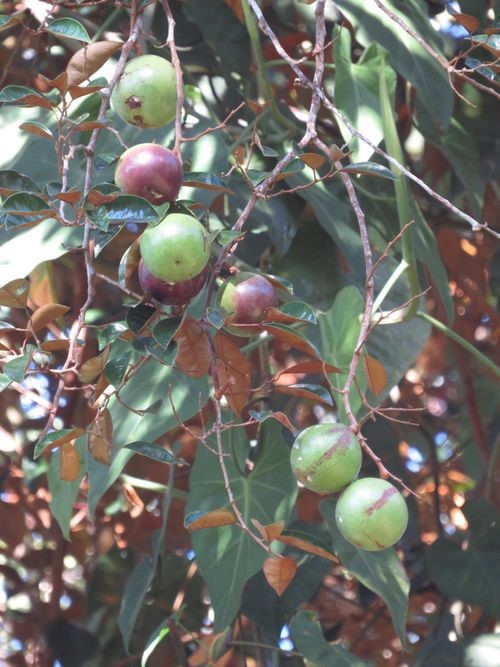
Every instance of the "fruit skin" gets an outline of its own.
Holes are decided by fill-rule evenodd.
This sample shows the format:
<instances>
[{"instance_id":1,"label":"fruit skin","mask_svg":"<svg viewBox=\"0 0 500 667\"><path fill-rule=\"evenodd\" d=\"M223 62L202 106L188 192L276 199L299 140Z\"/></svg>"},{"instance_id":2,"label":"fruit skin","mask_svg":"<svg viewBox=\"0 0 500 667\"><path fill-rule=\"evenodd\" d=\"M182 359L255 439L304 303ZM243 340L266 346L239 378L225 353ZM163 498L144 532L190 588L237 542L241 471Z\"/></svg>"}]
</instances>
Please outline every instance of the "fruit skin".
<instances>
[{"instance_id":1,"label":"fruit skin","mask_svg":"<svg viewBox=\"0 0 500 667\"><path fill-rule=\"evenodd\" d=\"M267 279L258 274L250 272L241 272L227 279L219 292L219 305L228 313L234 316L234 324L248 324L257 323L263 320L265 315L265 310L269 307L278 305L278 301L274 287Z\"/></svg>"},{"instance_id":2,"label":"fruit skin","mask_svg":"<svg viewBox=\"0 0 500 667\"><path fill-rule=\"evenodd\" d=\"M165 305L180 306L186 304L201 291L207 279L209 271L208 265L196 276L188 280L175 283L168 283L154 276L144 265L142 259L139 264L138 272L139 282L144 292L160 303Z\"/></svg>"},{"instance_id":3,"label":"fruit skin","mask_svg":"<svg viewBox=\"0 0 500 667\"><path fill-rule=\"evenodd\" d=\"M335 517L338 528L347 541L362 549L372 551L380 551L392 546L400 539L406 529L408 522L408 510L405 500L398 490L390 483L379 478L362 478L349 485L341 495L336 506Z\"/></svg>"},{"instance_id":4,"label":"fruit skin","mask_svg":"<svg viewBox=\"0 0 500 667\"><path fill-rule=\"evenodd\" d=\"M140 249L143 262L146 268L156 277L168 283L176 283L190 280L199 274L207 265L210 255L210 247L206 231L201 223L195 218L189 215L181 213L172 213L167 215L158 225L149 227L145 230L140 239Z\"/></svg>"},{"instance_id":5,"label":"fruit skin","mask_svg":"<svg viewBox=\"0 0 500 667\"><path fill-rule=\"evenodd\" d=\"M115 182L124 193L140 196L157 205L162 203L175 201L183 182L183 168L181 163L172 151L160 145L152 143L143 143L131 147L122 154L118 162L115 172Z\"/></svg>"},{"instance_id":6,"label":"fruit skin","mask_svg":"<svg viewBox=\"0 0 500 667\"><path fill-rule=\"evenodd\" d=\"M158 128L168 123L175 118L177 105L176 78L174 66L167 60L157 55L144 55L131 59L126 65L123 73L113 91L111 98L112 108L123 121L141 128Z\"/></svg>"},{"instance_id":7,"label":"fruit skin","mask_svg":"<svg viewBox=\"0 0 500 667\"><path fill-rule=\"evenodd\" d=\"M303 430L295 439L291 452L291 465L294 475L304 486L318 493L331 493L339 491L345 487L358 475L362 460L362 452L359 443L349 427L342 424L325 423L311 426Z\"/></svg>"}]
</instances>

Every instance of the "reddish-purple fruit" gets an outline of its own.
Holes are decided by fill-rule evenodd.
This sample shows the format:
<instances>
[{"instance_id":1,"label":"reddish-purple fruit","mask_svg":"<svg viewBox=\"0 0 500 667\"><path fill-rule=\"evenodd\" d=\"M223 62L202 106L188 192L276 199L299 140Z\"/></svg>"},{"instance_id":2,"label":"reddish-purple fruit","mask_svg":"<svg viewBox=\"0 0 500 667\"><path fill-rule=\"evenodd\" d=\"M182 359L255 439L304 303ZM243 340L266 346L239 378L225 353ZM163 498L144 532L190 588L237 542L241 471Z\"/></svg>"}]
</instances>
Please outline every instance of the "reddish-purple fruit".
<instances>
[{"instance_id":1,"label":"reddish-purple fruit","mask_svg":"<svg viewBox=\"0 0 500 667\"><path fill-rule=\"evenodd\" d=\"M406 503L400 492L390 483L379 478L363 478L352 483L344 491L337 502L335 516L338 528L347 541L360 548L371 551L380 551L392 546L400 539L406 529L408 522L408 511Z\"/></svg>"},{"instance_id":2,"label":"reddish-purple fruit","mask_svg":"<svg viewBox=\"0 0 500 667\"><path fill-rule=\"evenodd\" d=\"M362 452L358 441L349 427L339 423L325 423L311 426L303 430L295 439L291 452L291 464L292 470L297 479L306 487L318 493L331 493L339 491L348 485L358 475L362 461Z\"/></svg>"},{"instance_id":3,"label":"reddish-purple fruit","mask_svg":"<svg viewBox=\"0 0 500 667\"><path fill-rule=\"evenodd\" d=\"M278 306L278 299L273 285L261 275L249 272L241 272L227 279L222 287L219 298L220 305L228 314L233 315L233 321L237 324L253 324L264 320L266 308Z\"/></svg>"},{"instance_id":4,"label":"reddish-purple fruit","mask_svg":"<svg viewBox=\"0 0 500 667\"><path fill-rule=\"evenodd\" d=\"M183 182L183 169L181 163L172 151L160 145L152 143L143 143L131 147L123 153L118 162L115 173L115 182L124 193L143 197L155 205L174 201L177 197Z\"/></svg>"},{"instance_id":5,"label":"reddish-purple fruit","mask_svg":"<svg viewBox=\"0 0 500 667\"><path fill-rule=\"evenodd\" d=\"M144 292L148 294L154 299L164 305L180 306L186 304L199 293L205 284L209 270L207 265L200 273L191 279L175 283L170 283L163 281L152 274L144 265L142 259L139 264L138 275L140 284Z\"/></svg>"}]
</instances>

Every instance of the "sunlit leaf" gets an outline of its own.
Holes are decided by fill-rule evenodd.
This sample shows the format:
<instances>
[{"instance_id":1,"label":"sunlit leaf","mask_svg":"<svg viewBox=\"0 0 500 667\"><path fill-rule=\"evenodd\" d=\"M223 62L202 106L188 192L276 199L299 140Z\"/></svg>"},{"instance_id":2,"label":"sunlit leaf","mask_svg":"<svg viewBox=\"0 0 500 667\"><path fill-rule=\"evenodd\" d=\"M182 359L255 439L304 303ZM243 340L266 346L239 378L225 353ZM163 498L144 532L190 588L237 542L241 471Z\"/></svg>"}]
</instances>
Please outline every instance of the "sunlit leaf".
<instances>
[{"instance_id":1,"label":"sunlit leaf","mask_svg":"<svg viewBox=\"0 0 500 667\"><path fill-rule=\"evenodd\" d=\"M35 311L32 315L29 322L29 326L34 333L38 332L55 320L67 313L70 309L69 307L61 304L50 303L42 306Z\"/></svg>"},{"instance_id":2,"label":"sunlit leaf","mask_svg":"<svg viewBox=\"0 0 500 667\"><path fill-rule=\"evenodd\" d=\"M338 559L335 555L331 548L320 539L314 535L301 530L288 530L283 532L275 538L281 542L293 548L313 554L321 557L336 563L338 563Z\"/></svg>"},{"instance_id":3,"label":"sunlit leaf","mask_svg":"<svg viewBox=\"0 0 500 667\"><path fill-rule=\"evenodd\" d=\"M274 391L281 393L289 394L305 398L314 402L314 403L318 402L329 406L333 406L333 401L329 392L323 386L308 383L304 384L300 383L290 385L274 384Z\"/></svg>"},{"instance_id":4,"label":"sunlit leaf","mask_svg":"<svg viewBox=\"0 0 500 667\"><path fill-rule=\"evenodd\" d=\"M0 290L0 306L11 308L24 308L26 305L28 297L29 283L26 279L17 279L3 286Z\"/></svg>"},{"instance_id":5,"label":"sunlit leaf","mask_svg":"<svg viewBox=\"0 0 500 667\"><path fill-rule=\"evenodd\" d=\"M363 368L367 380L368 386L372 392L372 393L376 395L380 393L386 388L387 382L387 375L384 366L376 359L367 353L363 355Z\"/></svg>"},{"instance_id":6,"label":"sunlit leaf","mask_svg":"<svg viewBox=\"0 0 500 667\"><path fill-rule=\"evenodd\" d=\"M139 441L135 441L124 446L125 448L159 462L169 464L182 465L186 465L186 461L177 457L171 452L160 445L154 443Z\"/></svg>"},{"instance_id":7,"label":"sunlit leaf","mask_svg":"<svg viewBox=\"0 0 500 667\"><path fill-rule=\"evenodd\" d=\"M110 461L110 449L112 445L113 433L113 425L111 415L106 408L100 411L98 418L92 425L88 435L88 446L90 453L95 460L105 465L109 465Z\"/></svg>"},{"instance_id":8,"label":"sunlit leaf","mask_svg":"<svg viewBox=\"0 0 500 667\"><path fill-rule=\"evenodd\" d=\"M314 153L303 153L298 156L301 161L309 167L313 169L318 169L325 164L327 158L323 155Z\"/></svg>"},{"instance_id":9,"label":"sunlit leaf","mask_svg":"<svg viewBox=\"0 0 500 667\"><path fill-rule=\"evenodd\" d=\"M91 42L90 36L82 24L73 18L66 17L64 18L56 19L48 22L45 29L49 32L69 38L86 42Z\"/></svg>"},{"instance_id":10,"label":"sunlit leaf","mask_svg":"<svg viewBox=\"0 0 500 667\"><path fill-rule=\"evenodd\" d=\"M78 375L80 381L87 384L93 382L103 371L109 356L109 348L105 348L100 354L85 361L80 368Z\"/></svg>"},{"instance_id":11,"label":"sunlit leaf","mask_svg":"<svg viewBox=\"0 0 500 667\"><path fill-rule=\"evenodd\" d=\"M222 393L226 398L232 410L239 416L242 412L247 402L250 390L250 377L251 365L245 356L234 342L230 338L219 330L214 337L214 347L217 357L216 361L218 385L218 391Z\"/></svg>"},{"instance_id":12,"label":"sunlit leaf","mask_svg":"<svg viewBox=\"0 0 500 667\"><path fill-rule=\"evenodd\" d=\"M280 411L261 411L249 410L249 415L254 419L260 422L266 421L264 420L269 419L274 419L280 423L286 428L294 434L296 430L290 421L286 414Z\"/></svg>"},{"instance_id":13,"label":"sunlit leaf","mask_svg":"<svg viewBox=\"0 0 500 667\"><path fill-rule=\"evenodd\" d=\"M35 121L31 121L20 124L20 129L43 138L54 140L54 136L50 130L46 126L39 122Z\"/></svg>"},{"instance_id":14,"label":"sunlit leaf","mask_svg":"<svg viewBox=\"0 0 500 667\"><path fill-rule=\"evenodd\" d=\"M262 323L262 328L279 340L313 357L321 358L320 353L311 341L309 341L305 335L287 325L279 323Z\"/></svg>"},{"instance_id":15,"label":"sunlit leaf","mask_svg":"<svg viewBox=\"0 0 500 667\"><path fill-rule=\"evenodd\" d=\"M79 478L81 465L80 463L80 459L73 443L69 442L64 442L60 447L60 480L68 482L73 482Z\"/></svg>"},{"instance_id":16,"label":"sunlit leaf","mask_svg":"<svg viewBox=\"0 0 500 667\"><path fill-rule=\"evenodd\" d=\"M335 366L326 362L316 360L314 361L309 361L298 363L279 372L275 375L275 380L286 374L303 374L301 373L310 374L335 373L341 373L342 371Z\"/></svg>"},{"instance_id":17,"label":"sunlit leaf","mask_svg":"<svg viewBox=\"0 0 500 667\"><path fill-rule=\"evenodd\" d=\"M86 80L99 69L109 60L116 51L122 47L122 44L118 42L100 41L83 47L72 56L67 65L66 69L68 76L68 85L71 86L79 85Z\"/></svg>"},{"instance_id":18,"label":"sunlit leaf","mask_svg":"<svg viewBox=\"0 0 500 667\"><path fill-rule=\"evenodd\" d=\"M85 432L83 428L67 428L50 432L37 442L32 458L37 459L41 454L63 445L77 439L81 435Z\"/></svg>"},{"instance_id":19,"label":"sunlit leaf","mask_svg":"<svg viewBox=\"0 0 500 667\"><path fill-rule=\"evenodd\" d=\"M36 90L22 86L14 85L8 85L0 91L0 103L31 107L40 107L50 109L55 105L43 95Z\"/></svg>"}]
</instances>

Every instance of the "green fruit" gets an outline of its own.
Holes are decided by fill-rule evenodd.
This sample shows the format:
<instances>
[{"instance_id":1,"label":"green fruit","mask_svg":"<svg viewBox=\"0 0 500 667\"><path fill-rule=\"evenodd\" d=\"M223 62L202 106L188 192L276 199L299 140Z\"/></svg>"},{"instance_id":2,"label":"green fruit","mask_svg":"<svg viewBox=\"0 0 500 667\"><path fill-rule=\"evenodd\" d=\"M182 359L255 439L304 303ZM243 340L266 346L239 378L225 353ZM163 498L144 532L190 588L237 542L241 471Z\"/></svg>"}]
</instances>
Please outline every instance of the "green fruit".
<instances>
[{"instance_id":1,"label":"green fruit","mask_svg":"<svg viewBox=\"0 0 500 667\"><path fill-rule=\"evenodd\" d=\"M174 66L167 60L157 55L143 55L130 60L126 65L124 70L113 91L111 98L111 103L114 110L123 121L141 128L158 128L168 123L175 118L177 105L176 76Z\"/></svg>"},{"instance_id":2,"label":"green fruit","mask_svg":"<svg viewBox=\"0 0 500 667\"><path fill-rule=\"evenodd\" d=\"M206 231L202 224L194 217L181 213L174 213L166 216L157 226L147 228L140 238L140 250L144 265L150 273L168 283L175 283L189 280L199 274L207 265L210 255L210 247Z\"/></svg>"},{"instance_id":3,"label":"green fruit","mask_svg":"<svg viewBox=\"0 0 500 667\"><path fill-rule=\"evenodd\" d=\"M408 510L405 500L398 490L390 483L379 478L363 478L354 482L347 487L338 500L336 507L335 517L338 528L347 541L360 548L371 551L378 551L386 549L396 543L401 537L406 529L408 522Z\"/></svg>"},{"instance_id":4,"label":"green fruit","mask_svg":"<svg viewBox=\"0 0 500 667\"><path fill-rule=\"evenodd\" d=\"M318 493L331 493L341 490L351 482L358 474L361 466L362 456L361 448L356 438L350 428L342 424L326 423L308 427L299 434L293 445L291 453L291 465L294 475L304 486Z\"/></svg>"}]
</instances>

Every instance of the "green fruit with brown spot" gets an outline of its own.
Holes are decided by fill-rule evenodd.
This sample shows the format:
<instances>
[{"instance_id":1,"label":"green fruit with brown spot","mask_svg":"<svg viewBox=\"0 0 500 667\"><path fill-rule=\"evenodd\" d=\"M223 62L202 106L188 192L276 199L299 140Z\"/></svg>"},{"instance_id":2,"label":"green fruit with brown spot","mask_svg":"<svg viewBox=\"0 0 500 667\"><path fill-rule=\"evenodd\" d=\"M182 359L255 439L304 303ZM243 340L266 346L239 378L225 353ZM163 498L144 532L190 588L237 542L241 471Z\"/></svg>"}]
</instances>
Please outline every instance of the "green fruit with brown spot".
<instances>
[{"instance_id":1,"label":"green fruit with brown spot","mask_svg":"<svg viewBox=\"0 0 500 667\"><path fill-rule=\"evenodd\" d=\"M112 108L123 121L141 128L159 128L173 120L176 114L177 100L177 86L175 70L172 64L167 60L157 55L142 55L128 61L113 91L111 98Z\"/></svg>"},{"instance_id":2,"label":"green fruit with brown spot","mask_svg":"<svg viewBox=\"0 0 500 667\"><path fill-rule=\"evenodd\" d=\"M350 428L342 424L325 423L311 426L302 431L295 440L291 453L291 467L296 478L307 488L319 493L331 493L339 491L348 485L358 474L361 466L362 458L361 448Z\"/></svg>"},{"instance_id":3,"label":"green fruit with brown spot","mask_svg":"<svg viewBox=\"0 0 500 667\"><path fill-rule=\"evenodd\" d=\"M354 482L347 487L340 497L336 506L335 517L338 528L346 540L357 547L368 551L381 551L394 545L401 537L405 531L408 523L408 510L405 500L399 491L390 483L379 478L363 478Z\"/></svg>"}]
</instances>

